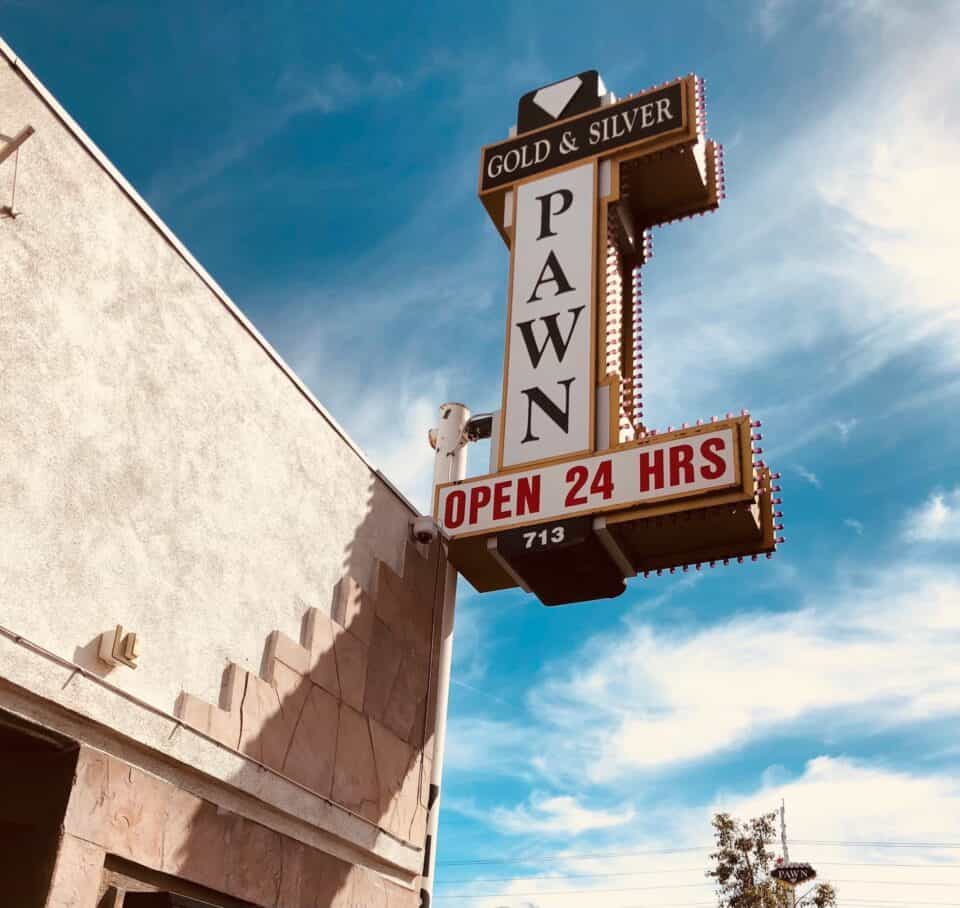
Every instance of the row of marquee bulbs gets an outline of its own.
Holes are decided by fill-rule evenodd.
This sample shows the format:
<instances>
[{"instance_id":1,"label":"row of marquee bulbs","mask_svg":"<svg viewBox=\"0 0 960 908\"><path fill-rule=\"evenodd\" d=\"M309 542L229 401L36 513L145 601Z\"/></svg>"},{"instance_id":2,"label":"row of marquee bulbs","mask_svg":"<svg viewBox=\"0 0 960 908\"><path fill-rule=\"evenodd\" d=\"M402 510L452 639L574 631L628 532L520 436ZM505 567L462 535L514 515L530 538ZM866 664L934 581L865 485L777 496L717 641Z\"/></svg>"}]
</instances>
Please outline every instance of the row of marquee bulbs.
<instances>
[{"instance_id":1,"label":"row of marquee bulbs","mask_svg":"<svg viewBox=\"0 0 960 908\"><path fill-rule=\"evenodd\" d=\"M692 566L698 572L705 566L713 568L720 564L727 566L734 560L739 564L743 564L748 557L751 562L759 561L759 555L755 554L749 556L739 556L704 562L695 562L669 568L643 572L643 577L647 578L652 575L661 576L665 573L676 574L678 570L686 574ZM761 482L767 467L761 456L764 450L759 447L752 447L754 459L753 464L755 478ZM771 499L773 506L782 506L783 499L779 496L783 488L778 484L771 484L770 491L778 496ZM776 483L783 478L780 472L769 473L770 483ZM785 543L786 539L781 535L775 535L774 549ZM641 437L653 437L660 433L655 428L646 430ZM753 499L758 500L766 490L763 486L758 486ZM751 435L751 443L762 440L762 434L754 431ZM759 419L750 422L751 429L759 429L763 426ZM780 509L773 512L774 520L782 520L784 515ZM775 533L781 533L784 529L783 523L778 523L774 525ZM697 419L694 426L701 426L705 424L704 420ZM726 412L725 419L734 419L734 413ZM718 417L710 416L709 423L718 422ZM739 415L749 416L749 410L743 409ZM764 557L770 560L773 556L773 552L767 552ZM685 423L681 423L680 430L692 427ZM666 432L674 432L674 426L668 426Z\"/></svg>"}]
</instances>

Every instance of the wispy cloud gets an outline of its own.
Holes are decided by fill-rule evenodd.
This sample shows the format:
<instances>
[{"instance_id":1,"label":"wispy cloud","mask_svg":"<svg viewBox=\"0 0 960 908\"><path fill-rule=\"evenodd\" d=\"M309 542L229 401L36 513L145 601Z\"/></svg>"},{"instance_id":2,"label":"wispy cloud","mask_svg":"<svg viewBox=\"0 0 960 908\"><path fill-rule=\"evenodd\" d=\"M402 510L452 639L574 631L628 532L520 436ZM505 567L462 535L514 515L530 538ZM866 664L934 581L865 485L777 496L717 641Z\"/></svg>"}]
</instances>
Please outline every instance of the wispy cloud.
<instances>
[{"instance_id":1,"label":"wispy cloud","mask_svg":"<svg viewBox=\"0 0 960 908\"><path fill-rule=\"evenodd\" d=\"M529 696L530 707L541 726L540 738L554 742L543 750L551 769L606 784L634 773L681 766L739 746L829 710L835 723L855 723L868 712L879 725L960 712L960 667L950 654L960 638L960 620L953 605L960 597L960 574L950 569L913 569L902 567L876 576L853 577L811 597L801 609L787 613L738 615L712 626L684 632L662 632L643 622L611 635L594 638L568 663L578 666L573 670L555 667Z\"/></svg>"},{"instance_id":2,"label":"wispy cloud","mask_svg":"<svg viewBox=\"0 0 960 908\"><path fill-rule=\"evenodd\" d=\"M960 541L960 486L948 492L935 492L919 507L909 513L905 521L903 535L907 540L917 542L953 542Z\"/></svg>"},{"instance_id":3,"label":"wispy cloud","mask_svg":"<svg viewBox=\"0 0 960 908\"><path fill-rule=\"evenodd\" d=\"M795 472L805 481L819 489L822 489L822 482L815 474L801 465L797 464L794 468Z\"/></svg>"},{"instance_id":4,"label":"wispy cloud","mask_svg":"<svg viewBox=\"0 0 960 908\"><path fill-rule=\"evenodd\" d=\"M864 525L861 521L851 518L844 519L844 525L853 530L858 535L862 535L864 531Z\"/></svg>"},{"instance_id":5,"label":"wispy cloud","mask_svg":"<svg viewBox=\"0 0 960 908\"><path fill-rule=\"evenodd\" d=\"M794 0L759 0L753 11L752 24L768 41L781 31L792 12Z\"/></svg>"},{"instance_id":6,"label":"wispy cloud","mask_svg":"<svg viewBox=\"0 0 960 908\"><path fill-rule=\"evenodd\" d=\"M512 808L494 807L490 813L488 821L500 831L508 834L529 835L579 835L586 832L623 826L634 818L636 812L629 806L612 809L587 808L572 796L547 796L535 793L531 797L529 803Z\"/></svg>"},{"instance_id":7,"label":"wispy cloud","mask_svg":"<svg viewBox=\"0 0 960 908\"><path fill-rule=\"evenodd\" d=\"M856 427L859 421L856 417L845 420L835 420L833 424L840 436L841 440L845 443L849 438L852 432Z\"/></svg>"},{"instance_id":8,"label":"wispy cloud","mask_svg":"<svg viewBox=\"0 0 960 908\"><path fill-rule=\"evenodd\" d=\"M698 254L698 268L686 279L651 285L646 351L650 414L704 415L748 404L765 418L771 438L798 438L797 424L826 423L846 442L857 424L846 414L830 414L844 392L880 374L900 357L923 350L910 374L911 384L958 361L960 274L952 267L950 250L960 247L960 228L952 210L950 194L942 192L942 175L960 155L960 134L949 114L960 102L960 66L955 49L960 20L957 6L944 5L938 17L906 15L895 40L881 17L865 10L844 12L852 53L863 59L846 80L835 80L813 120L790 119L781 136L754 131L727 163L731 182L727 205L684 235L685 255ZM654 258L650 276L678 261L669 247L666 260ZM742 355L744 325L751 326L748 358ZM774 3L768 8L786 16L788 4ZM776 211L757 219L775 197ZM895 397L907 396L915 388L899 386ZM878 115L875 98L883 97L883 116ZM777 312L776 325L768 323L773 306ZM805 433L809 441L820 436L820 430Z\"/></svg>"},{"instance_id":9,"label":"wispy cloud","mask_svg":"<svg viewBox=\"0 0 960 908\"><path fill-rule=\"evenodd\" d=\"M442 376L434 375L430 385L415 392L407 385L401 384L380 389L368 388L364 391L359 383L351 388L346 386L342 391L353 391L356 396L351 400L343 400L342 392L336 395L333 406L338 419L343 419L345 427L377 467L425 514L432 511L431 493L433 474L434 453L428 444L427 430L437 422L439 406L447 397Z\"/></svg>"},{"instance_id":10,"label":"wispy cloud","mask_svg":"<svg viewBox=\"0 0 960 908\"><path fill-rule=\"evenodd\" d=\"M223 135L213 140L214 146L208 154L197 159L179 162L173 167L152 176L145 194L157 207L167 207L206 186L214 180L255 153L274 137L281 133L297 118L310 115L327 115L375 100L386 101L419 85L442 62L437 58L404 75L375 69L361 74L351 73L339 64L328 65L316 74L297 69L287 69L281 74L268 101L247 103L232 128Z\"/></svg>"},{"instance_id":11,"label":"wispy cloud","mask_svg":"<svg viewBox=\"0 0 960 908\"><path fill-rule=\"evenodd\" d=\"M456 772L467 772L474 776L516 776L533 779L531 767L537 746L530 733L530 729L519 723L473 715L469 716L452 716L448 723L444 769Z\"/></svg>"}]
</instances>

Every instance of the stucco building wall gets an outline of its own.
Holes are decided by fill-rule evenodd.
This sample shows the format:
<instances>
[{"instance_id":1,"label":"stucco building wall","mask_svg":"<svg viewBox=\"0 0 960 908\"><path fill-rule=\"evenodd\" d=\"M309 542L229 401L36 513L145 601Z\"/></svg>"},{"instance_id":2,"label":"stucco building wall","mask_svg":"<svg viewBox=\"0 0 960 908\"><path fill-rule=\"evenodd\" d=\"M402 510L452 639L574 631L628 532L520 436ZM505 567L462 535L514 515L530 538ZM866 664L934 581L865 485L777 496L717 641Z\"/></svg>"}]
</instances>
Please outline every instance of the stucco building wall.
<instances>
[{"instance_id":1,"label":"stucco building wall","mask_svg":"<svg viewBox=\"0 0 960 908\"><path fill-rule=\"evenodd\" d=\"M412 508L365 459L268 345L8 48L0 43L0 135L12 136L29 123L37 131L21 149L16 178L16 216L0 222L0 706L74 736L86 748L291 839L277 848L312 847L369 868L410 891L422 860L431 734L429 723L438 620L441 549L408 543ZM97 657L98 637L119 623L140 636L139 667L108 667ZM110 837L87 827L69 854L110 853ZM0 206L10 201L13 159L0 166ZM125 856L153 867L149 851ZM86 798L82 772L72 798ZM189 850L190 829L177 829ZM146 809L143 829L156 828Z\"/></svg>"}]
</instances>

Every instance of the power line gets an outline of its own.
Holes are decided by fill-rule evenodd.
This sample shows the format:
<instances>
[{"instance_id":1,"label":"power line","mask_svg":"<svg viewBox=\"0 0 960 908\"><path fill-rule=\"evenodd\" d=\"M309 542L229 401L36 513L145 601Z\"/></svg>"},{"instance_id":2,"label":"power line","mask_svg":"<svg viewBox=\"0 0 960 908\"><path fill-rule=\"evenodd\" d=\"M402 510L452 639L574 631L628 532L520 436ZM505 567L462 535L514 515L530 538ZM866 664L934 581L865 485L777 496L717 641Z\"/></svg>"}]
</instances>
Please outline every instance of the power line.
<instances>
[{"instance_id":1,"label":"power line","mask_svg":"<svg viewBox=\"0 0 960 908\"><path fill-rule=\"evenodd\" d=\"M838 861L834 862L826 861L816 861L817 866L845 866L915 868L938 869L949 869L960 868L960 862L920 863L899 863L877 862L846 862Z\"/></svg>"},{"instance_id":2,"label":"power line","mask_svg":"<svg viewBox=\"0 0 960 908\"><path fill-rule=\"evenodd\" d=\"M805 840L796 838L795 843L814 845L856 847L878 847L901 848L927 848L960 849L960 843L930 842L904 842L882 841L875 842L865 841Z\"/></svg>"},{"instance_id":3,"label":"power line","mask_svg":"<svg viewBox=\"0 0 960 908\"><path fill-rule=\"evenodd\" d=\"M629 857L647 855L686 853L700 851L708 851L714 849L716 845L707 845L682 848L665 849L625 852L585 853L566 852L558 855L547 855L502 859L483 859L440 861L437 865L448 866L462 866L488 864L511 864L559 860L614 857ZM960 849L960 843L940 842L851 841L837 840L811 840L795 839L794 843L808 845L850 847L917 848L940 849Z\"/></svg>"},{"instance_id":4,"label":"power line","mask_svg":"<svg viewBox=\"0 0 960 908\"><path fill-rule=\"evenodd\" d=\"M533 896L567 895L588 893L593 894L619 893L628 892L648 891L678 888L696 888L711 884L705 881L701 883L662 885L643 887L605 888L557 890L550 890L523 892L471 894L448 894L436 895L434 899L474 899L498 897L505 898L515 898Z\"/></svg>"},{"instance_id":5,"label":"power line","mask_svg":"<svg viewBox=\"0 0 960 908\"><path fill-rule=\"evenodd\" d=\"M585 893L614 893L648 891L697 887L714 885L712 882L705 880L698 883L666 884L651 886L615 888L598 888L499 893L495 892L485 893L449 893L435 896L435 898L468 899L499 897L507 898L529 896L566 895ZM831 883L877 885L903 885L915 887L956 887L954 883L916 881L858 880L832 879Z\"/></svg>"},{"instance_id":6,"label":"power line","mask_svg":"<svg viewBox=\"0 0 960 908\"><path fill-rule=\"evenodd\" d=\"M592 879L679 873L705 872L703 866L684 868L670 868L576 874L534 875L488 878L458 878L447 880L437 880L438 884L448 885L456 883L511 882L541 880ZM946 869L955 870L960 869L960 862L947 864L915 863L910 864L879 862L833 862L817 861L816 866L904 868L919 869Z\"/></svg>"},{"instance_id":7,"label":"power line","mask_svg":"<svg viewBox=\"0 0 960 908\"><path fill-rule=\"evenodd\" d=\"M490 893L477 895L435 896L435 899L456 898L473 900L478 899L500 898L505 899L549 896L553 895L594 894L603 894L642 891L635 888L624 889L558 890L542 892ZM842 903L866 906L938 906L938 908L960 908L960 903L951 903L939 901L893 900L843 897ZM671 905L675 908L698 908L698 906L712 906L712 902L688 903L663 903L657 908L666 908ZM643 906L635 906L635 908L643 908Z\"/></svg>"},{"instance_id":8,"label":"power line","mask_svg":"<svg viewBox=\"0 0 960 908\"><path fill-rule=\"evenodd\" d=\"M573 853L569 852L553 855L531 856L508 859L480 859L468 860L440 861L437 865L450 866L484 865L489 864L510 864L577 859L617 857L630 857L646 855L655 855L685 853L700 851L710 851L715 845L682 848L620 852L590 853Z\"/></svg>"},{"instance_id":9,"label":"power line","mask_svg":"<svg viewBox=\"0 0 960 908\"><path fill-rule=\"evenodd\" d=\"M669 867L650 870L620 870L612 872L588 873L561 873L548 876L501 876L479 877L460 877L450 880L436 880L444 885L450 885L454 883L517 883L529 880L594 880L610 877L635 876L651 876L663 873L704 873L704 867ZM960 863L954 864L889 864L879 861L858 863L854 861L816 861L817 867L884 867L907 868L925 870L960 870ZM843 882L864 882L860 880L844 880Z\"/></svg>"},{"instance_id":10,"label":"power line","mask_svg":"<svg viewBox=\"0 0 960 908\"><path fill-rule=\"evenodd\" d=\"M930 906L940 906L940 908L960 908L960 903L933 902L925 901L918 901L886 900L867 898L851 898L843 897L843 904L850 903L861 905L902 905L913 906L917 905Z\"/></svg>"},{"instance_id":11,"label":"power line","mask_svg":"<svg viewBox=\"0 0 960 908\"><path fill-rule=\"evenodd\" d=\"M952 882L902 881L874 880L860 880L832 879L828 881L832 883L854 884L883 885L914 886L933 887L956 887L958 883Z\"/></svg>"},{"instance_id":12,"label":"power line","mask_svg":"<svg viewBox=\"0 0 960 908\"><path fill-rule=\"evenodd\" d=\"M692 868L678 868L614 872L587 874L564 874L547 876L537 875L532 875L512 877L486 878L461 878L445 881L446 883L507 882L534 880L554 880L600 878L687 872L703 872L704 867L696 867Z\"/></svg>"}]
</instances>

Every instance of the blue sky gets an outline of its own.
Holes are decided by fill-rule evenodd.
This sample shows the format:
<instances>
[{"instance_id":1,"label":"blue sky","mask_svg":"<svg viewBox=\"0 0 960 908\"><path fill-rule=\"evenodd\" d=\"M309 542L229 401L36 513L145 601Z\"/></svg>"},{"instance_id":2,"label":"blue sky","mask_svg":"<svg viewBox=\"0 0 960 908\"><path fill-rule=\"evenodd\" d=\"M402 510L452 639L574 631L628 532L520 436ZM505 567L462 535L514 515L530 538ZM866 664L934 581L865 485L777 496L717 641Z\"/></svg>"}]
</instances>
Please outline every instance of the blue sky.
<instances>
[{"instance_id":1,"label":"blue sky","mask_svg":"<svg viewBox=\"0 0 960 908\"><path fill-rule=\"evenodd\" d=\"M453 398L485 411L498 402L508 255L475 195L479 147L506 135L522 92L593 66L619 95L692 71L706 77L710 135L726 146L728 199L717 213L658 231L644 279L647 418L658 428L746 407L763 421L767 459L783 472L787 544L770 563L632 583L618 600L548 610L516 592L482 597L461 585L437 904L447 906L675 906L711 903L703 877L711 811L760 812L787 800L794 858L814 861L838 885L842 904L949 903L960 893L960 438L960 295L957 163L960 157L960 8L933 0L746 0L739 2L480 4L201 3L172 10L162 4L0 0L2 34L386 473L419 502L425 501L432 465L424 437L438 403ZM810 844L814 842L927 842L914 848ZM486 472L486 451L471 452L471 472Z\"/></svg>"}]
</instances>

